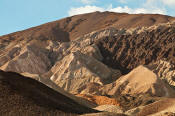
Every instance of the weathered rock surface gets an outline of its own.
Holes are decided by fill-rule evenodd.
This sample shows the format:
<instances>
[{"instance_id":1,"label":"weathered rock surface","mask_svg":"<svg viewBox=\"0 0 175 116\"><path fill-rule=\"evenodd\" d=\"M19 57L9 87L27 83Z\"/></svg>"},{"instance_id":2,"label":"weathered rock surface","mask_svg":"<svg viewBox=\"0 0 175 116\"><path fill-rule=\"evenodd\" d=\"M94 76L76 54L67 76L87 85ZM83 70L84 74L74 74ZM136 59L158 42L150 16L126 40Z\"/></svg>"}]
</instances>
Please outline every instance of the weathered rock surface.
<instances>
[{"instance_id":1,"label":"weathered rock surface","mask_svg":"<svg viewBox=\"0 0 175 116\"><path fill-rule=\"evenodd\" d=\"M167 112L171 112L172 114L175 113L175 99L170 99L164 98L166 99L163 99L154 103L148 105L143 108L140 112L135 115L138 116L144 116L148 115L155 116L166 116L166 115Z\"/></svg>"},{"instance_id":2,"label":"weathered rock surface","mask_svg":"<svg viewBox=\"0 0 175 116\"><path fill-rule=\"evenodd\" d=\"M93 103L97 104L98 106L101 105L112 105L119 106L119 104L115 98L111 98L104 96L98 96L92 95L80 94L75 95L86 99L92 102Z\"/></svg>"},{"instance_id":3,"label":"weathered rock surface","mask_svg":"<svg viewBox=\"0 0 175 116\"><path fill-rule=\"evenodd\" d=\"M144 42L145 46L150 47L146 44L152 45L155 41L152 41L155 32L156 34L156 41L159 41L157 38L161 38L167 36L166 32L170 32L168 35L171 34L166 40L168 43L173 35L173 28L166 28L168 29L161 28L154 31L148 33L143 31L139 34L125 35L126 29L141 27L150 27L150 26L173 21L175 18L167 16L159 15L147 15L141 14L135 15L131 15L124 13L114 13L106 12L102 13L96 12L92 13L70 17L57 21L49 23L22 31L3 36L0 37L0 66L2 70L6 66L9 71L16 71L20 73L25 71L32 73L39 73L41 74L47 72L55 63L59 58L63 57L60 52L57 48L63 43L73 46L72 42L78 44L79 49L86 47L88 47L81 51L85 51L88 55L92 55L99 60L101 60L109 66L116 68L120 69L124 73L131 69L136 68L137 64L141 64L150 63L153 59L151 53L156 52L156 48L158 50L160 42L155 42L159 44L154 44L155 46L149 48L145 53L141 54L142 59L136 60L139 56L138 53L141 48L139 47L141 43L139 38L147 37L146 41ZM27 50L24 55L25 56L29 53L29 58L22 59L18 59L24 52L21 54L24 48L34 43L38 46L36 47L43 46L39 49L45 49L50 52L43 53L37 50L38 56L33 52ZM105 58L99 56L97 52L93 52L92 44L99 39L103 39L98 45L95 49L99 47L102 54ZM160 54L164 55L168 54L169 48L164 48L160 47L164 50ZM114 45L109 51L109 46ZM134 52L129 49L137 49ZM117 64L117 67L113 67L113 64ZM130 45L126 48L124 47L127 44ZM55 49L57 49L56 52L57 55L55 57ZM22 64L25 62L29 63L25 65ZM139 31L145 29L139 29L135 31ZM127 40L132 40L128 44ZM101 44L105 40L105 45ZM144 54L148 54L146 59ZM41 59L41 63L37 62ZM119 46L123 49L118 49ZM8 67L7 62L10 62ZM71 50L65 50L69 52ZM153 51L148 53L147 51ZM160 30L161 33L157 32ZM32 59L37 59L33 61ZM5 66L2 68L3 64ZM43 66L43 69L40 67ZM129 37L130 39L126 39ZM131 59L133 57L134 60ZM119 45L117 44L122 43ZM89 47L85 46L88 45ZM104 55L107 54L108 56Z\"/></svg>"},{"instance_id":4,"label":"weathered rock surface","mask_svg":"<svg viewBox=\"0 0 175 116\"><path fill-rule=\"evenodd\" d=\"M170 85L174 87L175 87L175 65L172 63L165 60L159 60L161 61L157 61L153 63L148 65L148 67L154 71L158 76L159 77Z\"/></svg>"},{"instance_id":5,"label":"weathered rock surface","mask_svg":"<svg viewBox=\"0 0 175 116\"><path fill-rule=\"evenodd\" d=\"M101 96L99 95L105 95L101 92L104 92L100 89L104 86L103 85L99 85L101 84L90 82L92 83L87 84L83 86L82 87L82 92L81 90L80 94L86 94L97 95ZM81 89L81 88L80 87L80 89Z\"/></svg>"},{"instance_id":6,"label":"weathered rock surface","mask_svg":"<svg viewBox=\"0 0 175 116\"><path fill-rule=\"evenodd\" d=\"M131 31L123 29L121 34L119 33L120 31L114 35L101 39L96 44L99 48L103 57L104 57L103 62L104 63L109 66L120 70L125 74L129 72L131 70L135 68L140 65L146 65L151 63L165 58L170 62L174 63L174 45L175 27L174 23L166 23L168 24L164 24L147 28L141 27L143 28L137 28Z\"/></svg>"},{"instance_id":7,"label":"weathered rock surface","mask_svg":"<svg viewBox=\"0 0 175 116\"><path fill-rule=\"evenodd\" d=\"M142 66L140 66L138 67L130 72L130 73L126 75L121 77L115 82L105 86L103 89L106 92L110 95L114 95L117 96L123 94L137 95L140 94L148 94L153 96L162 97L171 97L175 95L174 91L170 87L169 85L165 83L152 71L146 67Z\"/></svg>"},{"instance_id":8,"label":"weathered rock surface","mask_svg":"<svg viewBox=\"0 0 175 116\"><path fill-rule=\"evenodd\" d=\"M101 111L111 112L116 113L121 113L122 115L123 111L119 106L113 105L101 105L99 106L93 109L95 109Z\"/></svg>"},{"instance_id":9,"label":"weathered rock surface","mask_svg":"<svg viewBox=\"0 0 175 116\"><path fill-rule=\"evenodd\" d=\"M85 55L82 53L77 51L77 52L70 53L70 54L66 56L53 67L56 68L56 72L52 75L50 79L56 83L59 86L65 89L65 90L75 94L80 93L83 89L82 87L87 84L92 82L95 83L102 85L111 81L112 81L112 77L113 73L108 67L92 57ZM118 77L121 75L117 75Z\"/></svg>"},{"instance_id":10,"label":"weathered rock surface","mask_svg":"<svg viewBox=\"0 0 175 116\"><path fill-rule=\"evenodd\" d=\"M81 115L79 116L126 116L128 115L115 113L109 112L103 112L101 113L93 113Z\"/></svg>"},{"instance_id":11,"label":"weathered rock surface","mask_svg":"<svg viewBox=\"0 0 175 116\"><path fill-rule=\"evenodd\" d=\"M90 101L85 99L81 97L78 97L74 95L69 93L69 92L62 90L64 89L58 86L52 81L48 78L44 77L40 77L39 75L35 74L26 73L22 73L23 76L24 74L24 76L32 78L39 81L40 82L46 85L56 91L66 96L67 97L68 97L73 100L82 105L86 106L90 108L93 108L97 106L95 103L91 102Z\"/></svg>"},{"instance_id":12,"label":"weathered rock surface","mask_svg":"<svg viewBox=\"0 0 175 116\"><path fill-rule=\"evenodd\" d=\"M13 71L21 73L26 72L33 74L41 74L46 72L49 71L50 67L52 66L51 61L49 58L49 52L48 50L44 48L38 47L35 45L31 45L33 46L27 46L27 49L22 53L14 59L7 63L6 66L7 67L4 67L6 71Z\"/></svg>"},{"instance_id":13,"label":"weathered rock surface","mask_svg":"<svg viewBox=\"0 0 175 116\"><path fill-rule=\"evenodd\" d=\"M161 98L161 99L153 103L143 106L137 107L138 108L131 109L125 112L125 114L131 116L129 115L134 116L148 116L146 115L153 116L173 116L175 112L175 104L174 99L170 98Z\"/></svg>"},{"instance_id":14,"label":"weathered rock surface","mask_svg":"<svg viewBox=\"0 0 175 116\"><path fill-rule=\"evenodd\" d=\"M134 15L123 13L96 12L87 14L69 17L61 20L49 23L23 31L14 33L0 37L0 69L17 72L30 76L50 87L49 89L38 91L37 86L33 88L33 83L28 84L25 78L23 80L19 78L19 82L12 83L15 78L9 77L7 79L10 84L16 87L22 87L21 81L27 85L23 85L27 92L22 91L22 89L19 89L18 93L27 95L32 93L38 93L37 95L41 96L40 93L45 96L51 101L56 99L54 95L58 94L65 97L60 98L63 102L68 104L63 98L76 102L73 109L68 108L76 113L86 113L84 108L81 112L76 109L82 106L95 107L85 99L81 99L64 91L64 90L76 94L87 94L90 96L82 96L99 105L105 104L116 103L112 105L116 105L118 103L123 110L127 110L138 107L144 108L144 110L137 111L138 115L153 115L162 111L162 113L173 112L174 102L168 99L172 104L165 103L165 107L153 104L162 104L166 101L158 102L165 97L174 97L175 93L172 88L175 86L174 72L175 60L175 22L172 22L175 18L161 15L146 15L142 14ZM94 115L98 116L102 115L121 115L116 113L102 112L104 113L92 114L87 114L91 116ZM48 110L34 103L39 110L35 112L46 110ZM54 108L50 103L51 109L57 110L55 105L58 102L54 102ZM54 89L53 96L51 93L47 93L46 90L51 91L50 88ZM110 108L104 111L112 111L113 108ZM46 99L41 97L42 101L48 101ZM19 96L20 100L26 102L26 101ZM27 86L37 90L30 90ZM0 80L5 78L0 75ZM67 105L60 108L69 107L69 105ZM36 99L32 95L31 99ZM93 109L88 109L90 113ZM8 101L8 97L4 100ZM121 73L126 75L121 76ZM145 66L140 66L138 65L147 65ZM9 102L13 104L15 102ZM49 105L41 103L43 105Z\"/></svg>"},{"instance_id":15,"label":"weathered rock surface","mask_svg":"<svg viewBox=\"0 0 175 116\"><path fill-rule=\"evenodd\" d=\"M123 95L122 95L115 97L115 98L120 105L119 105L122 109L124 111L128 111L128 110L143 106L154 103L155 102L161 99L163 97L157 97L153 96L155 97L149 95L149 94L132 95L127 94Z\"/></svg>"},{"instance_id":16,"label":"weathered rock surface","mask_svg":"<svg viewBox=\"0 0 175 116\"><path fill-rule=\"evenodd\" d=\"M142 110L144 110L142 109L146 106L141 106L134 108L126 111L125 114L131 116L133 116L134 114L134 116Z\"/></svg>"}]
</instances>

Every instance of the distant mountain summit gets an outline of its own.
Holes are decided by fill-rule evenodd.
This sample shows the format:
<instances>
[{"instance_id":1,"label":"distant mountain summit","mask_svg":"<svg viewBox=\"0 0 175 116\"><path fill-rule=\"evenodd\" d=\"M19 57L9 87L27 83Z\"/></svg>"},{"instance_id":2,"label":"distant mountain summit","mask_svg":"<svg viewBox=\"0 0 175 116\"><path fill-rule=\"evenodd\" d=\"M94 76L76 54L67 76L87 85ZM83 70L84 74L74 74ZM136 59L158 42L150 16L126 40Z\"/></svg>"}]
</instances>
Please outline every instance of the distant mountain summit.
<instances>
[{"instance_id":1,"label":"distant mountain summit","mask_svg":"<svg viewBox=\"0 0 175 116\"><path fill-rule=\"evenodd\" d=\"M155 14L130 14L124 13L104 12L95 12L93 13L83 14L65 18L57 21L51 22L35 27L22 31L17 32L3 36L0 37L1 38L12 39L18 38L18 36L25 38L32 39L36 38L45 40L55 40L63 42L67 42L88 33L102 29L106 28L113 27L117 29L126 28L126 29L138 27L148 27L150 26L173 21L175 18L170 16Z\"/></svg>"}]
</instances>

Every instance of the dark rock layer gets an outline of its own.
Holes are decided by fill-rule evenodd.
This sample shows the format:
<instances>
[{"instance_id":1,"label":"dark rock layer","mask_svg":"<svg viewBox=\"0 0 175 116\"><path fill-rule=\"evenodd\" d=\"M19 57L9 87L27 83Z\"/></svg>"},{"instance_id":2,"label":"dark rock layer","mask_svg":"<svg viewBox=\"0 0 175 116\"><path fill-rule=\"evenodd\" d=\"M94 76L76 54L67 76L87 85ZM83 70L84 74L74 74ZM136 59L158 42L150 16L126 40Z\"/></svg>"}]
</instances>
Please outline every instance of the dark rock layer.
<instances>
[{"instance_id":1,"label":"dark rock layer","mask_svg":"<svg viewBox=\"0 0 175 116\"><path fill-rule=\"evenodd\" d=\"M27 115L40 115L44 113L49 114L62 112L78 114L89 113L98 112L96 111L81 105L69 98L55 91L43 84L33 79L22 76L16 73L0 71L0 93L1 91L0 98L0 104L1 108L0 110L0 114L7 114L12 113L11 115L19 114L23 114L27 113Z\"/></svg>"},{"instance_id":2,"label":"dark rock layer","mask_svg":"<svg viewBox=\"0 0 175 116\"><path fill-rule=\"evenodd\" d=\"M129 72L132 69L140 65L146 65L161 59L166 59L170 62L175 63L175 26L170 27L162 26L162 27L152 30L147 30L140 33L126 34L115 34L117 35L111 37L107 37L102 40L100 40L97 44L100 50L102 55L104 58L103 62L109 66L113 68L120 69L124 74Z\"/></svg>"}]
</instances>

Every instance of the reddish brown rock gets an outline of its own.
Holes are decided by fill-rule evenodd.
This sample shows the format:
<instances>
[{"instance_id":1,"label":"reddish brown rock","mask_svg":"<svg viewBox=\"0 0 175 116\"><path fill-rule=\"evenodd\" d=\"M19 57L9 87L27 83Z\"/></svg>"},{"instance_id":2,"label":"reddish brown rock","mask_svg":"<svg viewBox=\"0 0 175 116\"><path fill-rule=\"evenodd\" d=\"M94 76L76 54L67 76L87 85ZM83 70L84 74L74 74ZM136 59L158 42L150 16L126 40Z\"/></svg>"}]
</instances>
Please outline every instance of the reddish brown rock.
<instances>
[{"instance_id":1,"label":"reddish brown rock","mask_svg":"<svg viewBox=\"0 0 175 116\"><path fill-rule=\"evenodd\" d=\"M119 106L119 104L115 98L111 98L104 96L98 96L90 95L80 94L75 95L81 97L82 97L98 105L114 105Z\"/></svg>"}]
</instances>

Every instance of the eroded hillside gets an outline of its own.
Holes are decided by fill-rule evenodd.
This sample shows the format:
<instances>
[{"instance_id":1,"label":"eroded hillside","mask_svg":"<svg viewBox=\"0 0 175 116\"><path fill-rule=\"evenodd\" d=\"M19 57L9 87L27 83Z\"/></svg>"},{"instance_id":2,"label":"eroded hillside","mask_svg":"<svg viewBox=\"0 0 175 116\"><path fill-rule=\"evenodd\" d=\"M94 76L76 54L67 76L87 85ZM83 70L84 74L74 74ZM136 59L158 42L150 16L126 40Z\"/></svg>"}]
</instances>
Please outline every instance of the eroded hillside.
<instances>
[{"instance_id":1,"label":"eroded hillside","mask_svg":"<svg viewBox=\"0 0 175 116\"><path fill-rule=\"evenodd\" d=\"M174 107L175 83L175 31L175 18L162 15L153 15L141 14L135 15L106 12L97 12L74 16L25 30L0 37L0 69L6 71L11 71L26 75L39 81L65 96L72 100L71 103L75 102L82 105L76 106L75 104L75 108L84 106L96 109L100 111L113 112L109 114L113 115L137 115L147 114L154 115L161 115L175 112L172 107ZM166 100L172 101L172 103L161 107L160 104ZM47 92L49 100L56 97ZM10 83L14 78L8 77L8 75L3 72L9 79ZM158 110L151 111L149 106L154 108ZM93 114L96 115L108 115L105 113ZM14 81L24 81L18 79ZM76 109L72 109L71 114ZM82 113L87 113L82 109ZM146 114L143 109L148 111ZM95 110L89 109L90 112ZM30 94L30 92L25 94ZM71 95L73 94L78 96Z\"/></svg>"}]
</instances>

